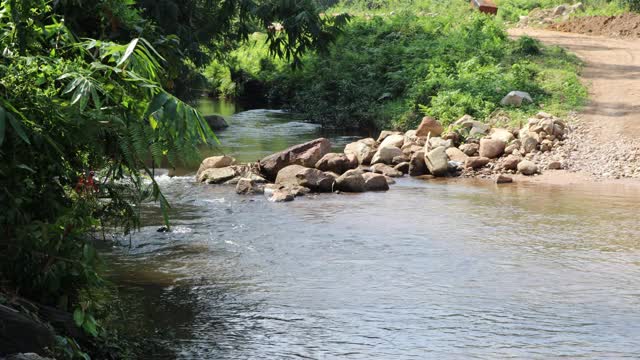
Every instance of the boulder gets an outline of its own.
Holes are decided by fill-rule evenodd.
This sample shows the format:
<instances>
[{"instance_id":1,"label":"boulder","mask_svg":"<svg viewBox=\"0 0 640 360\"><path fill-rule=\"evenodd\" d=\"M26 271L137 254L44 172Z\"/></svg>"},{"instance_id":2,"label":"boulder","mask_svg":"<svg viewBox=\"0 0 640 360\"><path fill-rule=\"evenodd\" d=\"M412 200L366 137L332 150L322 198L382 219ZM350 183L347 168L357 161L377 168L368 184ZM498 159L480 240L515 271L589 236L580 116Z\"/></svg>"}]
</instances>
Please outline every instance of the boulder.
<instances>
[{"instance_id":1,"label":"boulder","mask_svg":"<svg viewBox=\"0 0 640 360\"><path fill-rule=\"evenodd\" d=\"M292 201L296 198L295 197L293 193L284 189L279 189L274 191L268 199L272 202L288 202Z\"/></svg>"},{"instance_id":2,"label":"boulder","mask_svg":"<svg viewBox=\"0 0 640 360\"><path fill-rule=\"evenodd\" d=\"M389 190L389 185L384 175L372 173L366 173L362 175L364 182L364 186L366 191L385 191Z\"/></svg>"},{"instance_id":3,"label":"boulder","mask_svg":"<svg viewBox=\"0 0 640 360\"><path fill-rule=\"evenodd\" d=\"M490 159L485 157L469 157L464 164L465 168L478 169L483 167L487 165L490 161Z\"/></svg>"},{"instance_id":4,"label":"boulder","mask_svg":"<svg viewBox=\"0 0 640 360\"><path fill-rule=\"evenodd\" d=\"M479 151L479 144L473 143L468 143L460 145L459 149L468 156L475 156Z\"/></svg>"},{"instance_id":5,"label":"boulder","mask_svg":"<svg viewBox=\"0 0 640 360\"><path fill-rule=\"evenodd\" d=\"M410 167L410 163L408 162L403 162L399 164L395 166L394 165L394 169L403 173L403 174L407 174L409 171Z\"/></svg>"},{"instance_id":6,"label":"boulder","mask_svg":"<svg viewBox=\"0 0 640 360\"><path fill-rule=\"evenodd\" d=\"M528 160L523 160L518 164L517 169L517 170L524 175L533 175L538 172L538 168L536 164Z\"/></svg>"},{"instance_id":7,"label":"boulder","mask_svg":"<svg viewBox=\"0 0 640 360\"><path fill-rule=\"evenodd\" d=\"M204 116L204 119L212 130L221 130L226 128L229 126L225 119L222 116L218 115L207 115L209 116Z\"/></svg>"},{"instance_id":8,"label":"boulder","mask_svg":"<svg viewBox=\"0 0 640 360\"><path fill-rule=\"evenodd\" d=\"M216 156L207 158L203 160L197 172L196 177L197 179L201 174L202 172L208 169L217 168L222 168L237 164L234 158L225 155L223 156Z\"/></svg>"},{"instance_id":9,"label":"boulder","mask_svg":"<svg viewBox=\"0 0 640 360\"><path fill-rule=\"evenodd\" d=\"M522 143L521 150L522 154L527 154L532 152L537 149L538 144L538 140L533 137L533 136L526 135L520 139Z\"/></svg>"},{"instance_id":10,"label":"boulder","mask_svg":"<svg viewBox=\"0 0 640 360\"><path fill-rule=\"evenodd\" d=\"M342 175L336 180L335 187L338 190L346 192L365 192L365 180L362 173L357 170L349 170Z\"/></svg>"},{"instance_id":11,"label":"boulder","mask_svg":"<svg viewBox=\"0 0 640 360\"><path fill-rule=\"evenodd\" d=\"M500 104L504 106L508 105L520 107L524 103L533 103L533 99L531 97L529 93L520 91L511 91L501 100Z\"/></svg>"},{"instance_id":12,"label":"boulder","mask_svg":"<svg viewBox=\"0 0 640 360\"><path fill-rule=\"evenodd\" d=\"M459 149L454 147L451 147L446 149L446 153L450 160L464 164L469 156Z\"/></svg>"},{"instance_id":13,"label":"boulder","mask_svg":"<svg viewBox=\"0 0 640 360\"><path fill-rule=\"evenodd\" d=\"M517 167L519 163L522 159L520 157L513 155L509 155L503 160L502 164L504 169L509 170L517 170Z\"/></svg>"},{"instance_id":14,"label":"boulder","mask_svg":"<svg viewBox=\"0 0 640 360\"><path fill-rule=\"evenodd\" d=\"M500 156L504 153L505 147L505 143L501 140L489 138L484 138L480 140L480 144L479 151L480 157L485 157L491 159L496 158Z\"/></svg>"},{"instance_id":15,"label":"boulder","mask_svg":"<svg viewBox=\"0 0 640 360\"><path fill-rule=\"evenodd\" d=\"M253 180L249 178L240 178L236 186L236 194L257 194L264 193L264 186L257 183Z\"/></svg>"},{"instance_id":16,"label":"boulder","mask_svg":"<svg viewBox=\"0 0 640 360\"><path fill-rule=\"evenodd\" d=\"M501 184L512 183L513 181L513 179L511 177L503 175L498 175L498 176L496 179L496 184Z\"/></svg>"},{"instance_id":17,"label":"boulder","mask_svg":"<svg viewBox=\"0 0 640 360\"><path fill-rule=\"evenodd\" d=\"M427 169L425 161L425 151L418 151L413 154L411 158L409 163L410 165L408 174L413 177L423 175L427 173Z\"/></svg>"},{"instance_id":18,"label":"boulder","mask_svg":"<svg viewBox=\"0 0 640 360\"><path fill-rule=\"evenodd\" d=\"M438 147L442 147L449 148L453 146L453 141L451 140L446 140L440 137L434 137L430 138L427 145L426 146L428 151L429 151Z\"/></svg>"},{"instance_id":19,"label":"boulder","mask_svg":"<svg viewBox=\"0 0 640 360\"><path fill-rule=\"evenodd\" d=\"M292 186L300 186L308 188L313 191L318 192L331 192L333 187L334 179L323 172L316 169L306 168L300 165L291 165L284 168L279 171L275 182L277 185Z\"/></svg>"},{"instance_id":20,"label":"boulder","mask_svg":"<svg viewBox=\"0 0 640 360\"><path fill-rule=\"evenodd\" d=\"M408 130L404 135L404 142L405 144L409 143L412 144L416 144L420 139L421 138L416 135L417 130Z\"/></svg>"},{"instance_id":21,"label":"boulder","mask_svg":"<svg viewBox=\"0 0 640 360\"><path fill-rule=\"evenodd\" d=\"M383 174L383 175L391 177L402 177L403 173L385 164L383 164L379 163L372 166L371 169L373 173Z\"/></svg>"},{"instance_id":22,"label":"boulder","mask_svg":"<svg viewBox=\"0 0 640 360\"><path fill-rule=\"evenodd\" d=\"M406 144L401 149L403 153L404 154L410 157L413 154L418 151L419 151L423 150L424 146L421 146L417 144L405 143Z\"/></svg>"},{"instance_id":23,"label":"boulder","mask_svg":"<svg viewBox=\"0 0 640 360\"><path fill-rule=\"evenodd\" d=\"M320 138L303 144L296 145L285 150L266 157L260 161L261 172L269 179L274 180L280 170L290 165L300 165L306 167L314 167L317 162L326 154L330 152L331 146L330 141L324 138Z\"/></svg>"},{"instance_id":24,"label":"boulder","mask_svg":"<svg viewBox=\"0 0 640 360\"><path fill-rule=\"evenodd\" d=\"M447 156L445 147L438 147L425 154L425 163L430 173L435 176L445 176L448 172L448 162L449 160Z\"/></svg>"},{"instance_id":25,"label":"boulder","mask_svg":"<svg viewBox=\"0 0 640 360\"><path fill-rule=\"evenodd\" d=\"M422 120L416 131L416 136L421 137L431 136L432 137L437 137L441 135L444 130L444 128L438 121L431 117L425 116Z\"/></svg>"},{"instance_id":26,"label":"boulder","mask_svg":"<svg viewBox=\"0 0 640 360\"><path fill-rule=\"evenodd\" d=\"M328 171L333 172L338 174L342 174L348 170L356 168L358 166L358 162L356 158L353 154L349 155L337 153L328 153L321 158L315 165L316 168L322 171Z\"/></svg>"},{"instance_id":27,"label":"boulder","mask_svg":"<svg viewBox=\"0 0 640 360\"><path fill-rule=\"evenodd\" d=\"M388 164L392 164L393 159L397 156L403 156L402 150L396 147L388 146L380 147L374 155L372 159L371 164L381 163Z\"/></svg>"},{"instance_id":28,"label":"boulder","mask_svg":"<svg viewBox=\"0 0 640 360\"><path fill-rule=\"evenodd\" d=\"M508 144L515 139L512 132L506 129L498 128L493 128L495 129L491 129L490 134L491 139L494 139L499 140L506 144Z\"/></svg>"},{"instance_id":29,"label":"boulder","mask_svg":"<svg viewBox=\"0 0 640 360\"><path fill-rule=\"evenodd\" d=\"M381 142L380 147L391 146L396 147L401 149L404 144L405 139L404 135L398 134L393 134L388 136Z\"/></svg>"},{"instance_id":30,"label":"boulder","mask_svg":"<svg viewBox=\"0 0 640 360\"><path fill-rule=\"evenodd\" d=\"M35 321L32 317L7 306L0 305L0 357L5 354L22 353L31 353L29 352L43 353L46 348L53 348L56 341L54 331L39 321Z\"/></svg>"},{"instance_id":31,"label":"boulder","mask_svg":"<svg viewBox=\"0 0 640 360\"><path fill-rule=\"evenodd\" d=\"M385 130L381 132L377 140L377 143L382 143L388 136L393 135L399 135L403 133L396 131L391 131Z\"/></svg>"},{"instance_id":32,"label":"boulder","mask_svg":"<svg viewBox=\"0 0 640 360\"><path fill-rule=\"evenodd\" d=\"M404 154L403 155L394 157L392 160L391 165L395 165L393 166L400 164L404 162L408 162L410 158Z\"/></svg>"},{"instance_id":33,"label":"boulder","mask_svg":"<svg viewBox=\"0 0 640 360\"><path fill-rule=\"evenodd\" d=\"M235 168L231 167L225 167L223 168L213 168L205 170L198 175L197 180L199 182L204 182L210 184L221 184L236 177L237 173Z\"/></svg>"},{"instance_id":34,"label":"boulder","mask_svg":"<svg viewBox=\"0 0 640 360\"><path fill-rule=\"evenodd\" d=\"M371 161L375 153L376 153L375 140L369 139L365 139L349 144L345 147L344 152L347 156L355 156L359 164L369 164ZM368 140L370 140L374 143L369 142Z\"/></svg>"}]
</instances>

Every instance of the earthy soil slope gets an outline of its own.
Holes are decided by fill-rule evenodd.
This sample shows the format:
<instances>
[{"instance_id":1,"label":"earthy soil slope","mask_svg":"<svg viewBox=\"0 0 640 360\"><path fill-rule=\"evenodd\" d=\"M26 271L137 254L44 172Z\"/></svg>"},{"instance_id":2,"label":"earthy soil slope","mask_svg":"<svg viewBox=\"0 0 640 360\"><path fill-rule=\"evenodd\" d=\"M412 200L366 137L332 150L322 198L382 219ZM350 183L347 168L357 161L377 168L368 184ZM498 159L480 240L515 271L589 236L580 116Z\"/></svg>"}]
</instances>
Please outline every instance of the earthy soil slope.
<instances>
[{"instance_id":1,"label":"earthy soil slope","mask_svg":"<svg viewBox=\"0 0 640 360\"><path fill-rule=\"evenodd\" d=\"M572 18L565 22L550 25L548 29L557 31L595 35L601 35L610 37L631 38L640 39L640 14L627 13L619 16L601 16L579 17Z\"/></svg>"},{"instance_id":2,"label":"earthy soil slope","mask_svg":"<svg viewBox=\"0 0 640 360\"><path fill-rule=\"evenodd\" d=\"M515 37L526 35L539 39L545 44L562 46L577 55L587 63L582 76L590 91L590 101L587 107L581 112L571 155L570 169L601 177L612 178L640 178L640 42L636 39L620 39L535 29L511 29L510 34Z\"/></svg>"}]
</instances>

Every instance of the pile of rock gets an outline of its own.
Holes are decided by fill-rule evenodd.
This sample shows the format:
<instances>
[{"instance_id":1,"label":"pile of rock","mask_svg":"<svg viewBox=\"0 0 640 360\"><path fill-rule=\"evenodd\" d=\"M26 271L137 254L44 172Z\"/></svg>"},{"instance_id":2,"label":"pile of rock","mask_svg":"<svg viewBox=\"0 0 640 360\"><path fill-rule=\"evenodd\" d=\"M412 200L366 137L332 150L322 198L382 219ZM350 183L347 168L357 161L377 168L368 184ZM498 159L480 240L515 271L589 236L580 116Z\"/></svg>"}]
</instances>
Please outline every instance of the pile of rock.
<instances>
[{"instance_id":1,"label":"pile of rock","mask_svg":"<svg viewBox=\"0 0 640 360\"><path fill-rule=\"evenodd\" d=\"M317 193L338 191L345 192L386 191L396 178L408 175L413 177L482 176L519 172L525 175L532 175L540 172L540 167L533 161L535 154L549 152L561 144L570 131L563 121L549 114L541 112L520 129L494 128L467 115L458 120L446 130L438 121L430 117L424 117L417 129L405 132L383 131L377 139L367 138L348 144L342 153L332 153L329 140L322 138L298 145L269 156L254 164L238 165L233 158L222 156L205 159L196 175L197 181L213 184L234 184L238 194L265 194L271 201L288 201L311 192ZM510 182L506 176L497 178L498 183ZM563 164L555 164L553 168L561 168Z\"/></svg>"},{"instance_id":2,"label":"pile of rock","mask_svg":"<svg viewBox=\"0 0 640 360\"><path fill-rule=\"evenodd\" d=\"M528 16L521 16L517 27L544 26L552 24L560 20L564 21L568 20L571 15L577 12L582 12L586 9L582 3L577 3L572 5L566 4L559 5L554 8L547 9L537 8L531 11Z\"/></svg>"}]
</instances>

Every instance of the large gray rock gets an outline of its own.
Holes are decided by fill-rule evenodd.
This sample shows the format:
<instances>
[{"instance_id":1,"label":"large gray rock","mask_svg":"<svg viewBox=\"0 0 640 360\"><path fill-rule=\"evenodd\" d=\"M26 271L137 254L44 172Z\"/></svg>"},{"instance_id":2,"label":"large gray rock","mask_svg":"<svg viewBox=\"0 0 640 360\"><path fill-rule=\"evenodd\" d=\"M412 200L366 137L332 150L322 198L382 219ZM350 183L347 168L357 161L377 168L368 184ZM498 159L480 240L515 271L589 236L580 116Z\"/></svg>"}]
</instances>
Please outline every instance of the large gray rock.
<instances>
[{"instance_id":1,"label":"large gray rock","mask_svg":"<svg viewBox=\"0 0 640 360\"><path fill-rule=\"evenodd\" d=\"M422 120L416 131L415 135L419 137L424 137L429 136L434 137L438 137L444 132L444 127L435 119L426 115Z\"/></svg>"},{"instance_id":2,"label":"large gray rock","mask_svg":"<svg viewBox=\"0 0 640 360\"><path fill-rule=\"evenodd\" d=\"M377 151L373 157L371 162L372 164L381 163L388 164L392 164L395 157L404 155L401 149L396 147L388 146L380 147Z\"/></svg>"},{"instance_id":3,"label":"large gray rock","mask_svg":"<svg viewBox=\"0 0 640 360\"><path fill-rule=\"evenodd\" d=\"M362 176L365 182L365 191L385 191L389 190L389 185L385 176L380 174L370 173L364 173Z\"/></svg>"},{"instance_id":4,"label":"large gray rock","mask_svg":"<svg viewBox=\"0 0 640 360\"><path fill-rule=\"evenodd\" d=\"M479 153L481 157L485 157L491 159L496 158L500 156L504 153L505 147L505 142L498 139L485 138L480 140L480 144Z\"/></svg>"},{"instance_id":5,"label":"large gray rock","mask_svg":"<svg viewBox=\"0 0 640 360\"><path fill-rule=\"evenodd\" d=\"M390 146L400 148L404 145L404 141L405 139L403 134L393 134L388 136L381 142L380 147Z\"/></svg>"},{"instance_id":6,"label":"large gray rock","mask_svg":"<svg viewBox=\"0 0 640 360\"><path fill-rule=\"evenodd\" d=\"M425 151L418 151L413 154L410 160L410 165L408 174L413 177L418 176L424 175L428 172L425 160Z\"/></svg>"},{"instance_id":7,"label":"large gray rock","mask_svg":"<svg viewBox=\"0 0 640 360\"><path fill-rule=\"evenodd\" d=\"M381 132L377 140L377 143L382 143L388 136L393 135L399 135L403 133L396 131L394 131L385 130Z\"/></svg>"},{"instance_id":8,"label":"large gray rock","mask_svg":"<svg viewBox=\"0 0 640 360\"><path fill-rule=\"evenodd\" d=\"M377 150L376 145L377 145L374 139L370 138L371 139L365 139L346 145L344 153L349 156L355 156L359 164L363 164L367 165L371 163L371 161Z\"/></svg>"},{"instance_id":9,"label":"large gray rock","mask_svg":"<svg viewBox=\"0 0 640 360\"><path fill-rule=\"evenodd\" d=\"M448 172L448 158L445 147L438 147L425 154L425 162L428 169L431 174L435 176L445 176Z\"/></svg>"},{"instance_id":10,"label":"large gray rock","mask_svg":"<svg viewBox=\"0 0 640 360\"><path fill-rule=\"evenodd\" d=\"M241 194L259 194L264 193L264 186L257 183L253 180L249 178L240 178L236 186L236 193Z\"/></svg>"},{"instance_id":11,"label":"large gray rock","mask_svg":"<svg viewBox=\"0 0 640 360\"><path fill-rule=\"evenodd\" d=\"M201 173L208 169L217 168L222 168L237 164L236 161L233 157L231 157L224 155L222 156L216 156L207 158L203 160L197 172L196 177L197 179L201 174Z\"/></svg>"},{"instance_id":12,"label":"large gray rock","mask_svg":"<svg viewBox=\"0 0 640 360\"><path fill-rule=\"evenodd\" d=\"M436 148L441 146L447 148L449 148L453 146L453 141L449 139L449 140L444 139L440 137L431 137L426 145L426 149L425 150L429 151Z\"/></svg>"},{"instance_id":13,"label":"large gray rock","mask_svg":"<svg viewBox=\"0 0 640 360\"><path fill-rule=\"evenodd\" d=\"M269 201L274 202L289 202L294 200L295 199L295 195L291 192L286 190L287 189L278 189L273 192L269 197Z\"/></svg>"},{"instance_id":14,"label":"large gray rock","mask_svg":"<svg viewBox=\"0 0 640 360\"><path fill-rule=\"evenodd\" d=\"M518 163L517 170L524 175L533 175L537 173L538 172L538 168L536 164L528 160L523 160L519 164Z\"/></svg>"},{"instance_id":15,"label":"large gray rock","mask_svg":"<svg viewBox=\"0 0 640 360\"><path fill-rule=\"evenodd\" d=\"M331 145L328 139L321 138L302 144L296 145L285 150L266 157L260 161L261 172L269 179L274 180L280 170L290 165L300 165L306 167L314 167L317 162L325 155L331 151Z\"/></svg>"},{"instance_id":16,"label":"large gray rock","mask_svg":"<svg viewBox=\"0 0 640 360\"><path fill-rule=\"evenodd\" d=\"M334 179L323 172L317 169L306 168L306 167L299 165L290 165L280 170L277 175L275 182L277 185L292 186L300 186L308 188L316 192L331 192L333 187Z\"/></svg>"},{"instance_id":17,"label":"large gray rock","mask_svg":"<svg viewBox=\"0 0 640 360\"><path fill-rule=\"evenodd\" d=\"M212 130L221 130L226 128L229 126L225 119L222 116L218 115L207 115L209 116L204 116L204 119Z\"/></svg>"},{"instance_id":18,"label":"large gray rock","mask_svg":"<svg viewBox=\"0 0 640 360\"><path fill-rule=\"evenodd\" d=\"M342 174L348 170L356 168L358 166L358 162L356 158L353 154L349 155L336 153L328 153L321 158L315 165L316 168L322 171L328 171L333 172L338 174Z\"/></svg>"},{"instance_id":19,"label":"large gray rock","mask_svg":"<svg viewBox=\"0 0 640 360\"><path fill-rule=\"evenodd\" d=\"M533 99L531 97L529 93L520 91L512 91L502 99L500 103L501 105L520 106L524 103L533 103Z\"/></svg>"},{"instance_id":20,"label":"large gray rock","mask_svg":"<svg viewBox=\"0 0 640 360\"><path fill-rule=\"evenodd\" d=\"M365 184L365 180L361 171L357 170L349 170L342 175L336 180L335 187L337 189L344 192L362 192L366 191Z\"/></svg>"},{"instance_id":21,"label":"large gray rock","mask_svg":"<svg viewBox=\"0 0 640 360\"><path fill-rule=\"evenodd\" d=\"M230 167L219 168L215 168L207 169L200 173L197 179L198 182L202 182L210 184L221 184L236 177L237 176L237 172L235 168L230 166Z\"/></svg>"}]
</instances>

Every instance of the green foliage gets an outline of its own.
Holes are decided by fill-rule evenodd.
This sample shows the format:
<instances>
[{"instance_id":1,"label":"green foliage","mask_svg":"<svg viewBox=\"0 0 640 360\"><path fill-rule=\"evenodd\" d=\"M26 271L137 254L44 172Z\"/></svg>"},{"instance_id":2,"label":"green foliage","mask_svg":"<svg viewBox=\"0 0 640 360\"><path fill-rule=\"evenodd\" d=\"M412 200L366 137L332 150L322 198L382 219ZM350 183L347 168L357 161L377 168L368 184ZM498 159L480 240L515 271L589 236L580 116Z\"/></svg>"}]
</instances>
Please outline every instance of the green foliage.
<instances>
[{"instance_id":1,"label":"green foliage","mask_svg":"<svg viewBox=\"0 0 640 360\"><path fill-rule=\"evenodd\" d=\"M75 310L75 322L93 338L101 334L99 323L93 315L91 302L81 301L80 290L92 286L102 286L103 282L98 273L100 262L90 242L90 235L100 228L118 229L128 233L139 225L137 205L144 201L156 200L164 210L170 207L153 178L153 169L166 157L173 166L199 160L197 145L216 142L215 136L198 112L164 90L159 83L164 74L161 64L164 60L149 42L137 37L127 44L96 40L78 41L46 4L36 8L25 8L26 2L1 1L0 6L0 48L4 49L0 61L0 202L0 281L22 296L65 310Z\"/></svg>"},{"instance_id":2,"label":"green foliage","mask_svg":"<svg viewBox=\"0 0 640 360\"><path fill-rule=\"evenodd\" d=\"M483 120L502 107L498 103L511 90L528 91L534 98L537 104L521 109L504 108L516 119L539 110L538 103L556 109L560 115L580 105L586 95L581 85L575 81L580 62L569 55L545 48L536 40L526 37L514 41L509 39L501 22L469 9L468 4L453 5L447 10L436 2L420 1L416 5L422 12L437 9L442 13L427 16L410 12L397 11L393 16L385 6L375 10L380 16L356 16L327 54L310 55L305 58L305 66L301 71L279 68L256 71L250 69L251 78L262 82L268 90L269 100L306 114L313 121L332 127L388 127L409 128L415 126L419 117L413 114L420 113L432 115L445 123L450 123L466 113ZM571 84L566 90L556 86L557 82ZM356 1L354 7L364 4ZM250 68L246 63L242 70ZM244 53L253 49L248 46ZM339 10L350 10L341 6Z\"/></svg>"}]
</instances>

